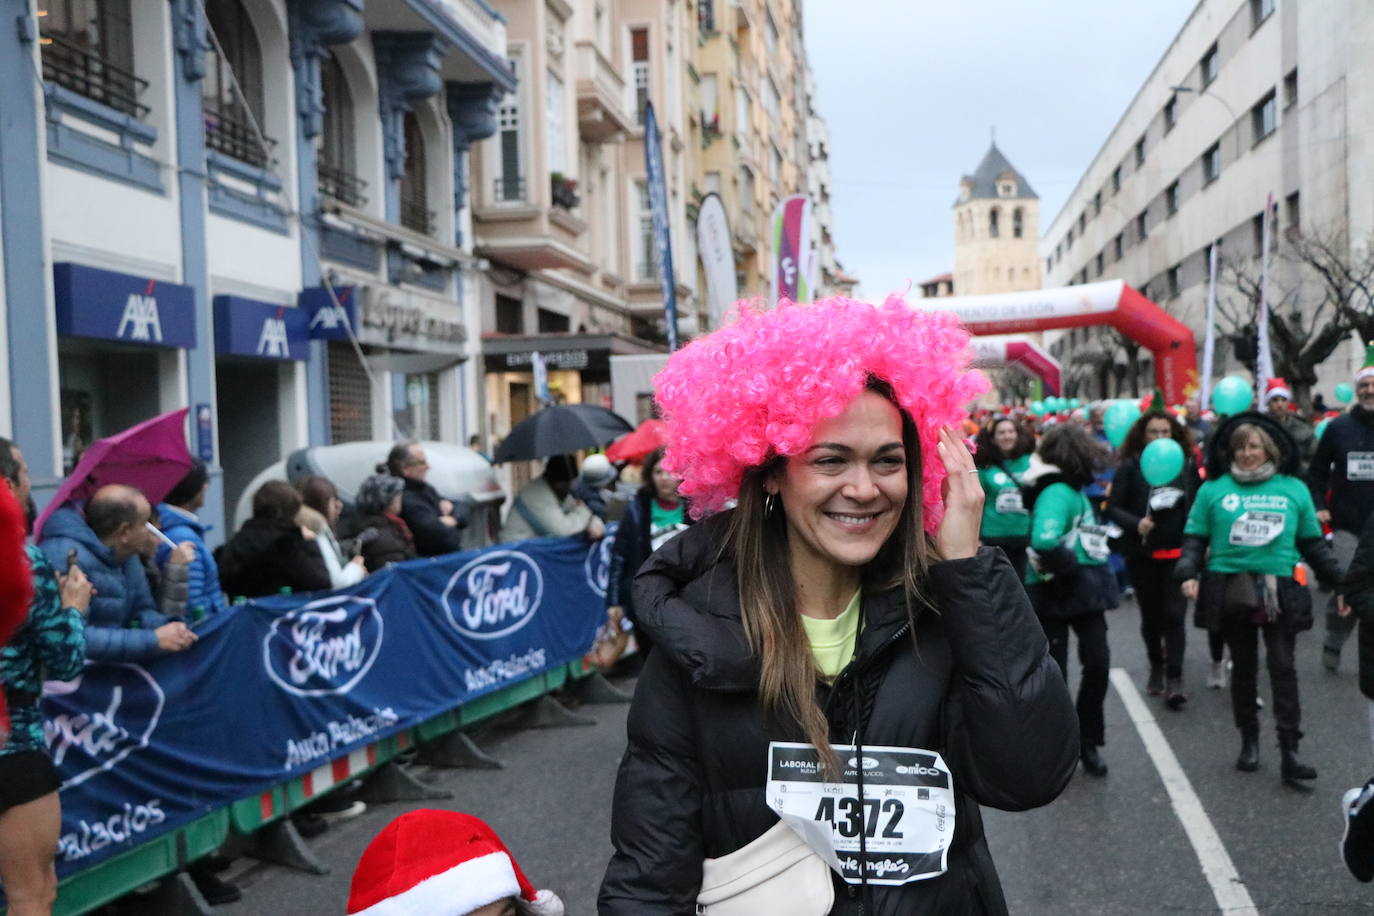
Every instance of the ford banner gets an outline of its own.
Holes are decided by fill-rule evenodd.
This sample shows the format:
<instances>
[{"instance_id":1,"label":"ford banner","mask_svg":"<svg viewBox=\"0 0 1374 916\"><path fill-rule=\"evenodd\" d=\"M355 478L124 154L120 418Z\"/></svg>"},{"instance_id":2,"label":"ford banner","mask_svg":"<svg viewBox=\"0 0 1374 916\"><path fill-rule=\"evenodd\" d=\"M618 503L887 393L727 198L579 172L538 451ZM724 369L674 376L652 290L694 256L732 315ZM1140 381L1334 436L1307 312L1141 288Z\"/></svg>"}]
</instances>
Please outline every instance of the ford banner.
<instances>
[{"instance_id":1,"label":"ford banner","mask_svg":"<svg viewBox=\"0 0 1374 916\"><path fill-rule=\"evenodd\" d=\"M534 540L391 566L344 590L300 596L275 596L235 607L196 626L200 639L191 650L144 663L89 663L79 678L45 685L48 748L61 774L62 829L57 858L59 876L72 873L245 797L250 797L357 749L479 697L583 656L604 620L608 543L566 538Z\"/></svg>"}]
</instances>

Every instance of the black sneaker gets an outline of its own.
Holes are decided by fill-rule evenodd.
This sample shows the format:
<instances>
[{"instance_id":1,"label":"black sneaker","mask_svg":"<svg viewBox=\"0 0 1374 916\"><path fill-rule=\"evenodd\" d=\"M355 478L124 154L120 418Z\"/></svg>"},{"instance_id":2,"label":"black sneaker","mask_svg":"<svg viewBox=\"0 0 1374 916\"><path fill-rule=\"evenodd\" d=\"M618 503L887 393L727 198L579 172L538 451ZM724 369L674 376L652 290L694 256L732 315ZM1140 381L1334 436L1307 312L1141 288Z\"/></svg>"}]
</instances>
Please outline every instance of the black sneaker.
<instances>
[{"instance_id":1,"label":"black sneaker","mask_svg":"<svg viewBox=\"0 0 1374 916\"><path fill-rule=\"evenodd\" d=\"M1374 879L1374 804L1369 804L1374 797L1374 779L1362 787L1349 789L1343 796L1342 804L1345 826L1340 848L1343 860L1351 873L1357 880L1367 883Z\"/></svg>"}]
</instances>

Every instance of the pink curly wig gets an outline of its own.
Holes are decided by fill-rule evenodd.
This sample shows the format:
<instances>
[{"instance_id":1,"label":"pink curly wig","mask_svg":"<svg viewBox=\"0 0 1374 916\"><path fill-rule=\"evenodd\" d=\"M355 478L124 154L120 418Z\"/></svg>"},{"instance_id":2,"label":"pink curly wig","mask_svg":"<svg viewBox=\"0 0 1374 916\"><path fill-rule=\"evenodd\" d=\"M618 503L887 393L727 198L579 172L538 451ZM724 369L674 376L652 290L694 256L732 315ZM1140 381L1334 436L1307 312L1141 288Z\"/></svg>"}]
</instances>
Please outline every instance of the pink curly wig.
<instances>
[{"instance_id":1,"label":"pink curly wig","mask_svg":"<svg viewBox=\"0 0 1374 916\"><path fill-rule=\"evenodd\" d=\"M655 379L656 399L669 428L664 467L682 478L681 492L692 499L695 514L717 511L738 494L744 473L775 455L793 456L811 445L811 431L819 420L840 415L873 375L890 383L900 407L912 417L919 435L923 476L921 497L926 531L935 533L943 513L941 490L946 468L935 458L940 427L957 425L967 414L967 404L990 387L982 374L970 369L969 336L951 313L918 312L894 294L880 306L837 297L802 306L783 301L775 311L742 301L735 321L677 351Z\"/></svg>"}]
</instances>

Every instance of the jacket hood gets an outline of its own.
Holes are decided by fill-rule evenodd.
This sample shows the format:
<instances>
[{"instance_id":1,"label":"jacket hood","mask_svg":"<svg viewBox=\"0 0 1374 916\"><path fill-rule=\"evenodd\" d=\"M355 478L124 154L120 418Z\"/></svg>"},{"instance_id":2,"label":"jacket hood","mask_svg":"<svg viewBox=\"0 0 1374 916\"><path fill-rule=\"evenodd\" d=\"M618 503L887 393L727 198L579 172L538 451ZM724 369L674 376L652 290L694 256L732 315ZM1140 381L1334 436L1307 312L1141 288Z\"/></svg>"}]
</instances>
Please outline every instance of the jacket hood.
<instances>
[{"instance_id":1,"label":"jacket hood","mask_svg":"<svg viewBox=\"0 0 1374 916\"><path fill-rule=\"evenodd\" d=\"M159 518L159 525L165 531L174 526L190 527L202 536L214 527L213 526L167 504L158 503L157 508Z\"/></svg>"},{"instance_id":2,"label":"jacket hood","mask_svg":"<svg viewBox=\"0 0 1374 916\"><path fill-rule=\"evenodd\" d=\"M758 690L760 665L745 636L736 579L736 564L723 550L732 510L707 518L668 542L651 556L634 580L637 625L645 626L657 650L667 652L675 664L687 673L693 685L706 689L737 692ZM897 590L873 595L865 593L864 628L860 643L871 645L907 621Z\"/></svg>"},{"instance_id":3,"label":"jacket hood","mask_svg":"<svg viewBox=\"0 0 1374 916\"><path fill-rule=\"evenodd\" d=\"M1300 472L1300 455L1295 441L1283 424L1262 413L1250 411L1230 417L1215 427L1208 440L1206 459L1207 476L1209 480L1216 479L1229 472L1232 460L1229 441L1234 430L1242 424L1251 424L1260 427L1273 439L1280 452L1280 459L1277 465L1278 473L1296 477Z\"/></svg>"},{"instance_id":4,"label":"jacket hood","mask_svg":"<svg viewBox=\"0 0 1374 916\"><path fill-rule=\"evenodd\" d=\"M1022 482L1024 486L1030 486L1034 484L1042 477L1052 474L1062 474L1058 466L1046 463L1035 452L1030 455L1028 468L1022 475Z\"/></svg>"},{"instance_id":5,"label":"jacket hood","mask_svg":"<svg viewBox=\"0 0 1374 916\"><path fill-rule=\"evenodd\" d=\"M89 550L97 557L108 563L113 563L113 556L109 548L99 540L75 506L69 504L61 507L53 512L45 522L42 529L42 540L64 537L77 542Z\"/></svg>"}]
</instances>

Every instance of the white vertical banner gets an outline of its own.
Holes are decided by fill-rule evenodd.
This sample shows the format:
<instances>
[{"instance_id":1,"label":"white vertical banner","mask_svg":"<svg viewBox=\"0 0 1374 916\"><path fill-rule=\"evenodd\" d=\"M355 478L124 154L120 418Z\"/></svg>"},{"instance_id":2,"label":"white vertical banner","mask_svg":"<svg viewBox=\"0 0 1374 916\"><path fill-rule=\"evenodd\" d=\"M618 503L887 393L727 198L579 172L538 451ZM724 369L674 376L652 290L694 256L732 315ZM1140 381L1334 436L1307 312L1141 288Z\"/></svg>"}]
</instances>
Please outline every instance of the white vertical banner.
<instances>
[{"instance_id":1,"label":"white vertical banner","mask_svg":"<svg viewBox=\"0 0 1374 916\"><path fill-rule=\"evenodd\" d=\"M552 400L548 379L547 364L541 353L536 351L531 354L531 364L536 396L542 405L548 405Z\"/></svg>"},{"instance_id":2,"label":"white vertical banner","mask_svg":"<svg viewBox=\"0 0 1374 916\"><path fill-rule=\"evenodd\" d=\"M1256 390L1256 404L1263 404L1264 393L1269 380L1275 375L1270 345L1268 300L1267 293L1270 258L1274 196L1271 191L1267 196L1262 222L1262 245L1259 312L1257 324L1257 354L1255 378Z\"/></svg>"},{"instance_id":3,"label":"white vertical banner","mask_svg":"<svg viewBox=\"0 0 1374 916\"><path fill-rule=\"evenodd\" d=\"M1205 411L1209 406L1214 374L1216 285L1218 263L1218 244L1214 242L1209 251L1209 281L1206 305L1206 325L1201 372L1199 399L1199 411Z\"/></svg>"},{"instance_id":4,"label":"white vertical banner","mask_svg":"<svg viewBox=\"0 0 1374 916\"><path fill-rule=\"evenodd\" d=\"M698 254L702 264L706 283L710 327L714 329L721 326L730 307L738 299L738 285L728 217L719 195L711 191L704 197L698 210L696 230Z\"/></svg>"}]
</instances>

